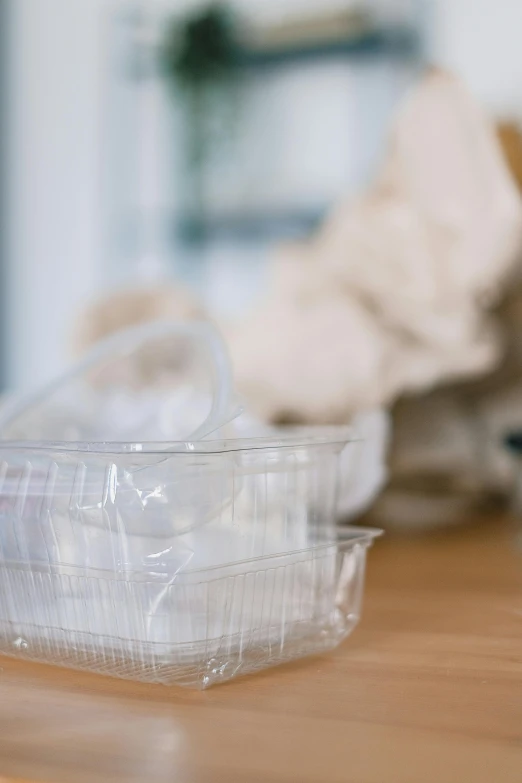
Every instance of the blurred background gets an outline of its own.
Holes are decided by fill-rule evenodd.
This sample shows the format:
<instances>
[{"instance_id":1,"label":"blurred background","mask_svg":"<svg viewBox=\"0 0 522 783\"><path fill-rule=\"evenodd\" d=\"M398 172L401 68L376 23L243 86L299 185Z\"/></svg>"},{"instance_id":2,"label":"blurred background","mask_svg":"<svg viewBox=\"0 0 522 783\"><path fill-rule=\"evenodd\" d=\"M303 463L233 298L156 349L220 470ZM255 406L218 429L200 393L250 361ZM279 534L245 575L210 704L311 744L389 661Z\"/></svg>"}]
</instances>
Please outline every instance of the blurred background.
<instances>
[{"instance_id":1,"label":"blurred background","mask_svg":"<svg viewBox=\"0 0 522 783\"><path fill-rule=\"evenodd\" d=\"M393 116L431 64L446 69L472 93L502 144L505 163L516 180L521 146L518 125L522 118L522 50L518 43L522 6L510 0L235 0L225 4L173 0L1 0L1 329L0 378L4 389L18 391L35 387L59 373L71 358L71 333L84 306L109 292L152 284L166 278L183 282L214 319L240 323L268 285L269 261L281 242L304 240L315 235L336 205L371 188L384 164ZM474 421L468 445L473 451L484 434ZM477 409L475 400L456 414L460 422ZM518 396L519 375L509 389ZM517 425L516 416L501 427ZM395 428L400 442L400 420Z\"/></svg>"},{"instance_id":2,"label":"blurred background","mask_svg":"<svg viewBox=\"0 0 522 783\"><path fill-rule=\"evenodd\" d=\"M208 124L220 125L202 154L206 162L187 165L187 124L199 122L191 113L189 96L179 93L162 61L161 48L174 24L182 28L199 11L203 19L208 3L122 0L2 0L2 344L1 376L5 387L31 387L56 374L67 360L67 336L78 307L101 290L132 280L146 264L163 263L199 288L214 309L235 311L247 307L262 278L267 246L281 237L301 236L313 229L336 198L367 183L381 161L389 114L421 66L428 61L449 67L461 76L495 118L518 118L522 108L522 60L517 31L522 21L522 7L508 0L370 0L366 2L294 0L236 0L229 8L246 28L241 83L230 74L221 79L219 104ZM205 209L194 214L195 180L204 180ZM188 132L208 134L207 128Z\"/></svg>"}]
</instances>

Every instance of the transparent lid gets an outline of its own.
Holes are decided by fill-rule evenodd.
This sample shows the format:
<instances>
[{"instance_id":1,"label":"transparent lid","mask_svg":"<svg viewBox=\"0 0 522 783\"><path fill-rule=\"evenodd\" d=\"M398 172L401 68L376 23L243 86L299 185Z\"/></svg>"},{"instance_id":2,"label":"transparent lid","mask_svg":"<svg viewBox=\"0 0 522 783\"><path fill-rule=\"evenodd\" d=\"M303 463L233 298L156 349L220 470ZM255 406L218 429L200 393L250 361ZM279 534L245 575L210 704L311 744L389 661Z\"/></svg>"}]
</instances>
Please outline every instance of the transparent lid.
<instances>
[{"instance_id":1,"label":"transparent lid","mask_svg":"<svg viewBox=\"0 0 522 783\"><path fill-rule=\"evenodd\" d=\"M120 332L101 343L80 363L46 387L6 408L0 416L0 437L11 440L77 442L197 441L222 428L241 412L234 399L231 368L223 341L210 325L202 323L172 323L154 322Z\"/></svg>"}]
</instances>

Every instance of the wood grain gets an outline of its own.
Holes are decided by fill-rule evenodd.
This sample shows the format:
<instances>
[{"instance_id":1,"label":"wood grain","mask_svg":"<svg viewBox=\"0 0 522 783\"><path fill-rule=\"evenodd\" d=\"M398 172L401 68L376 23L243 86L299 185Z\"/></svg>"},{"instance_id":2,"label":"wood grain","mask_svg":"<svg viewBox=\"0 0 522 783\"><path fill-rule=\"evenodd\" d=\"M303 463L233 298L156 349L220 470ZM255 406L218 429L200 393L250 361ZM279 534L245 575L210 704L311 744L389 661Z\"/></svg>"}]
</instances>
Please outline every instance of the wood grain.
<instances>
[{"instance_id":1,"label":"wood grain","mask_svg":"<svg viewBox=\"0 0 522 783\"><path fill-rule=\"evenodd\" d=\"M514 532L502 519L490 519L460 531L410 539L383 539L370 553L365 612L361 626L334 654L282 667L202 693L137 684L0 659L0 783L15 779L70 783L96 781L174 781L178 783L482 783L519 783L522 779L522 552L516 549Z\"/></svg>"}]
</instances>

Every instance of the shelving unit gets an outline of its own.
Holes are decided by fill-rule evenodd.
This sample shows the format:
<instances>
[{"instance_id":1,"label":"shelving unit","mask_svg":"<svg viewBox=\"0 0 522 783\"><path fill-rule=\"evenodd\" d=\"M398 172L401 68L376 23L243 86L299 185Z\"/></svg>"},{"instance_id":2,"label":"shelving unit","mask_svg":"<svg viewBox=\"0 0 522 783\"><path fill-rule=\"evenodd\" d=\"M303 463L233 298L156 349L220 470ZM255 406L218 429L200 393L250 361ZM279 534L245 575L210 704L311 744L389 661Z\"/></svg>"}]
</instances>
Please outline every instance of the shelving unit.
<instances>
[{"instance_id":1,"label":"shelving unit","mask_svg":"<svg viewBox=\"0 0 522 783\"><path fill-rule=\"evenodd\" d=\"M247 78L251 75L256 76L261 73L295 66L335 62L372 62L379 61L390 62L391 66L398 63L415 63L421 60L421 36L415 28L388 28L374 30L359 36L341 40L265 50L243 49L239 57ZM216 215L207 216L185 215L178 216L174 222L175 231L179 240L190 244L218 240L259 241L268 238L274 240L307 235L314 231L320 224L330 205L325 203L312 209L250 212L239 212L221 217Z\"/></svg>"},{"instance_id":2,"label":"shelving unit","mask_svg":"<svg viewBox=\"0 0 522 783\"><path fill-rule=\"evenodd\" d=\"M259 241L269 236L273 239L308 235L319 226L328 207L291 212L261 212L254 214L245 213L228 216L183 216L175 220L174 228L179 238L183 241L189 243L210 241L215 239L226 240L236 239L243 242Z\"/></svg>"},{"instance_id":3,"label":"shelving unit","mask_svg":"<svg viewBox=\"0 0 522 783\"><path fill-rule=\"evenodd\" d=\"M308 44L299 46L257 51L252 49L244 49L240 55L240 62L244 67L254 69L279 67L284 65L342 58L358 59L367 57L374 58L409 59L418 57L421 50L421 42L419 32L413 28L390 28L388 29L375 29L370 32L344 40Z\"/></svg>"},{"instance_id":4,"label":"shelving unit","mask_svg":"<svg viewBox=\"0 0 522 783\"><path fill-rule=\"evenodd\" d=\"M259 287L265 263L279 242L307 237L320 226L326 214L344 193L356 190L368 181L392 106L422 61L422 24L412 19L411 24L372 28L348 37L256 48L245 46L239 55L247 101L241 108L248 120L238 131L245 142L207 169L206 184L209 206L203 214L194 214L183 197L186 184L175 177L184 151L177 149L180 116L168 116L172 109L158 65L158 50L166 19L145 11L119 28L125 57L120 61L120 74L127 80L119 97L128 107L131 94L136 96L135 120L130 119L125 133L136 137L136 160L129 159L128 172L135 171L136 187L121 192L120 226L122 235L136 235L134 255L130 247L120 255L120 270L143 257L156 257L206 297L210 289L231 290L222 299L248 301L248 279L252 279L252 288ZM300 156L308 154L308 143L312 158L301 167ZM150 170L157 172L156 180L150 178ZM221 177L225 189L220 197Z\"/></svg>"}]
</instances>

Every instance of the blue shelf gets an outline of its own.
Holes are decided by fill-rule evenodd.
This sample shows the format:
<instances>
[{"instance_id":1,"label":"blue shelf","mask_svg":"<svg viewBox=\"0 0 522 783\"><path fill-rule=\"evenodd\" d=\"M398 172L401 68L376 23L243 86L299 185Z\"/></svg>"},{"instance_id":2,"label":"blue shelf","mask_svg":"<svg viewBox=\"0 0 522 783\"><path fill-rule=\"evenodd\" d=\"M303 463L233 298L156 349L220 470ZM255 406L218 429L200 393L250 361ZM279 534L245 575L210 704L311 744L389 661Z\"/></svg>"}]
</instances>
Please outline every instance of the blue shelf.
<instances>
[{"instance_id":1,"label":"blue shelf","mask_svg":"<svg viewBox=\"0 0 522 783\"><path fill-rule=\"evenodd\" d=\"M392 30L374 30L349 39L319 43L311 42L310 44L277 49L263 50L244 49L239 55L239 63L246 68L257 69L278 67L283 65L314 61L321 59L364 58L413 59L419 57L422 49L420 36L418 30L405 28Z\"/></svg>"},{"instance_id":2,"label":"blue shelf","mask_svg":"<svg viewBox=\"0 0 522 783\"><path fill-rule=\"evenodd\" d=\"M308 236L320 225L327 211L326 207L292 212L263 213L215 217L184 216L176 221L175 229L177 237L186 244L222 240L232 240L242 242L254 242L272 240L294 239Z\"/></svg>"}]
</instances>

